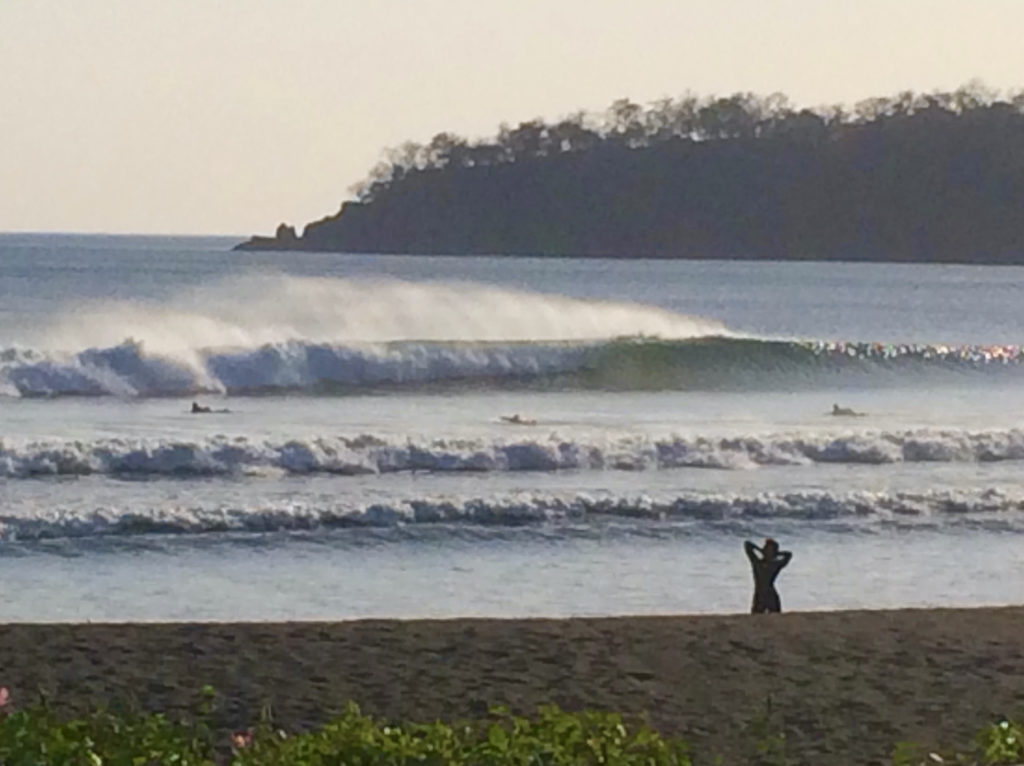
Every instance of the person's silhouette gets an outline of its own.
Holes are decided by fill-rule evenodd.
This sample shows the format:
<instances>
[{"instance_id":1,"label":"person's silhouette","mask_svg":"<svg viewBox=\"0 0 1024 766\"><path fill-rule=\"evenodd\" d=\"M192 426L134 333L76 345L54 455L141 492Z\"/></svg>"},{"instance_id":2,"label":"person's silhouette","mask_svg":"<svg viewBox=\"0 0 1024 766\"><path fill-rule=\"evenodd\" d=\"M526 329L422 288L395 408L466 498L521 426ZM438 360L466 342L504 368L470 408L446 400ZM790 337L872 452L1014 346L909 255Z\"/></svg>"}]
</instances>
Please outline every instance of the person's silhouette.
<instances>
[{"instance_id":1,"label":"person's silhouette","mask_svg":"<svg viewBox=\"0 0 1024 766\"><path fill-rule=\"evenodd\" d=\"M755 585L753 602L751 610L751 614L775 612L782 612L780 596L773 585L779 573L791 560L793 554L788 551L781 551L777 542L771 538L767 538L761 548L750 541L744 541L745 552L751 564Z\"/></svg>"}]
</instances>

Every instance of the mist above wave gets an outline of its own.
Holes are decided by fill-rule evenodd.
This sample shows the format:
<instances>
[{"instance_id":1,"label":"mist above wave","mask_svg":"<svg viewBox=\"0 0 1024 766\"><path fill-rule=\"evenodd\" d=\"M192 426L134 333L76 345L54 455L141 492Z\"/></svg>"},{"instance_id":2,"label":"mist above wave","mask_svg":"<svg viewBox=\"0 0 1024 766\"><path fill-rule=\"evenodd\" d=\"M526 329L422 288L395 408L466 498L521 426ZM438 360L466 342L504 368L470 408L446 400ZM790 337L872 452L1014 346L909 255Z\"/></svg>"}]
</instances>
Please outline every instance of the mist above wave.
<instances>
[{"instance_id":1,"label":"mist above wave","mask_svg":"<svg viewBox=\"0 0 1024 766\"><path fill-rule=\"evenodd\" d=\"M80 306L60 317L42 334L41 348L64 351L115 346L129 336L146 347L147 353L177 357L205 349L248 348L291 342L338 345L411 341L517 342L590 340L632 335L644 335L675 339L727 333L723 325L713 320L683 315L656 307L622 302L590 300L468 283L432 283L273 275L221 281L160 303L113 301Z\"/></svg>"},{"instance_id":2,"label":"mist above wave","mask_svg":"<svg viewBox=\"0 0 1024 766\"><path fill-rule=\"evenodd\" d=\"M727 333L720 323L639 304L586 300L465 283L413 283L400 281L265 276L218 282L164 302L109 301L71 308L38 333L38 346L0 349L0 393L17 396L96 395L142 396L314 389L325 385L346 386L416 383L450 379L524 377L576 369L582 345L627 335L679 339Z\"/></svg>"}]
</instances>

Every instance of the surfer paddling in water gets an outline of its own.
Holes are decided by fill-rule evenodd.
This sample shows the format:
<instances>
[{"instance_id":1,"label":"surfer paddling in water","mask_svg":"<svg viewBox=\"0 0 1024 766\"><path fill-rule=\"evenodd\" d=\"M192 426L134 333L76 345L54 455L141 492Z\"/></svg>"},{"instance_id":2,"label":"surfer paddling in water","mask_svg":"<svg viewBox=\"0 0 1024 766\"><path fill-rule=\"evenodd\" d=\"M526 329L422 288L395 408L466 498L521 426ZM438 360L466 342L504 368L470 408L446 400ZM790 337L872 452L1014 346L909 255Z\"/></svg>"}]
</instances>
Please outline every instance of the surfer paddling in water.
<instances>
[{"instance_id":1,"label":"surfer paddling in water","mask_svg":"<svg viewBox=\"0 0 1024 766\"><path fill-rule=\"evenodd\" d=\"M207 406L201 405L197 402L193 401L191 406L190 413L193 414L226 414L230 412L227 408L215 410Z\"/></svg>"},{"instance_id":2,"label":"surfer paddling in water","mask_svg":"<svg viewBox=\"0 0 1024 766\"><path fill-rule=\"evenodd\" d=\"M781 551L777 542L769 537L760 548L751 541L744 541L745 552L751 564L755 585L754 595L751 613L778 613L782 611L780 597L774 586L775 580L783 568L789 564L793 554L788 551Z\"/></svg>"},{"instance_id":3,"label":"surfer paddling in water","mask_svg":"<svg viewBox=\"0 0 1024 766\"><path fill-rule=\"evenodd\" d=\"M859 412L849 407L842 407L834 402L831 413L832 416L843 417L862 417L867 413Z\"/></svg>"},{"instance_id":4,"label":"surfer paddling in water","mask_svg":"<svg viewBox=\"0 0 1024 766\"><path fill-rule=\"evenodd\" d=\"M517 425L536 425L537 421L533 418L523 417L517 413L512 415L504 415L500 417L501 422Z\"/></svg>"}]
</instances>

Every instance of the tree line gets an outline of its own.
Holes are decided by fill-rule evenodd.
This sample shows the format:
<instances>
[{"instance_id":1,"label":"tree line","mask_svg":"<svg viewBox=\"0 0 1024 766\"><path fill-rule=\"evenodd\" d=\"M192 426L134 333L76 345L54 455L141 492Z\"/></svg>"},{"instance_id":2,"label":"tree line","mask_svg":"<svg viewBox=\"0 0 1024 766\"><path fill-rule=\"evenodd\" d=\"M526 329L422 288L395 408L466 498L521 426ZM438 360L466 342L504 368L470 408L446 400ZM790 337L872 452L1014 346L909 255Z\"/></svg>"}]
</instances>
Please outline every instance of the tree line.
<instances>
[{"instance_id":1,"label":"tree line","mask_svg":"<svg viewBox=\"0 0 1024 766\"><path fill-rule=\"evenodd\" d=\"M783 93L761 96L748 92L722 97L699 97L689 92L677 99L663 98L645 107L626 98L616 100L602 113L577 112L550 124L538 117L512 127L503 123L495 137L472 142L449 131L436 134L427 144L410 141L384 151L383 158L370 172L368 177L351 188L361 202L370 202L411 173L448 168L484 167L571 152L589 151L604 145L640 149L671 140L703 141L783 138L813 144L842 138L844 134L861 127L914 118L917 127L927 130L933 123L954 120L979 110L1019 115L1024 113L1024 89L1001 102L996 91L975 80L952 92L915 93L907 90L891 96L865 99L849 109L841 105L797 109Z\"/></svg>"},{"instance_id":2,"label":"tree line","mask_svg":"<svg viewBox=\"0 0 1024 766\"><path fill-rule=\"evenodd\" d=\"M904 92L844 106L797 108L782 93L698 97L691 93L643 105L621 98L599 113L578 112L553 122L536 119L500 127L495 137L474 141L443 131L426 143L408 142L388 150L338 214L308 225L300 238L283 229L275 239L254 239L249 245L417 253L526 253L530 254L675 257L821 258L1010 262L1024 259L1024 91L1003 95L975 80L951 92Z\"/></svg>"}]
</instances>

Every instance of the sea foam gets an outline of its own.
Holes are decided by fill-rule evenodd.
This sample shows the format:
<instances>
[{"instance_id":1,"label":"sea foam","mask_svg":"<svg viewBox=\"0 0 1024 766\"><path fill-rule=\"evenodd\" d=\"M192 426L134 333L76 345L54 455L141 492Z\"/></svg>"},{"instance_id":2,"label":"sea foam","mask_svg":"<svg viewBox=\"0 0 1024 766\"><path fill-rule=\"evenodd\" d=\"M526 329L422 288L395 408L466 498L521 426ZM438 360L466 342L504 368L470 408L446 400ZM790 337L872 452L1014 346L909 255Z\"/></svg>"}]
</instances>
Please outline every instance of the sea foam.
<instances>
[{"instance_id":1,"label":"sea foam","mask_svg":"<svg viewBox=\"0 0 1024 766\"><path fill-rule=\"evenodd\" d=\"M374 502L281 501L240 505L165 504L154 508L86 507L45 507L0 514L0 541L13 543L66 538L124 538L156 534L190 535L217 532L254 533L317 530L343 527L393 527L403 525L483 525L500 527L563 522L599 523L603 520L650 521L707 524L765 521L829 521L854 523L864 530L882 524L945 523L976 519L1024 530L1024 493L995 490L941 490L921 492L875 492L807 491L746 495L739 493L685 493L674 495L526 492L476 496L384 499ZM644 528L636 525L633 532L644 533Z\"/></svg>"},{"instance_id":2,"label":"sea foam","mask_svg":"<svg viewBox=\"0 0 1024 766\"><path fill-rule=\"evenodd\" d=\"M663 470L693 468L740 470L762 467L828 463L874 465L919 462L984 462L1024 460L1024 432L1018 429L974 431L951 429L919 429L895 431L754 434L730 437L677 436L658 439L643 435L591 439L560 437L557 433L518 439L425 439L385 437L372 435L307 437L285 440L216 436L197 440L120 438L34 441L0 439L0 478L15 479L49 476L229 476L295 474L357 475L420 471L444 473L580 470Z\"/></svg>"}]
</instances>

